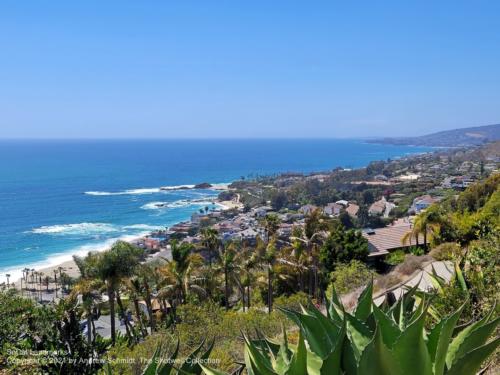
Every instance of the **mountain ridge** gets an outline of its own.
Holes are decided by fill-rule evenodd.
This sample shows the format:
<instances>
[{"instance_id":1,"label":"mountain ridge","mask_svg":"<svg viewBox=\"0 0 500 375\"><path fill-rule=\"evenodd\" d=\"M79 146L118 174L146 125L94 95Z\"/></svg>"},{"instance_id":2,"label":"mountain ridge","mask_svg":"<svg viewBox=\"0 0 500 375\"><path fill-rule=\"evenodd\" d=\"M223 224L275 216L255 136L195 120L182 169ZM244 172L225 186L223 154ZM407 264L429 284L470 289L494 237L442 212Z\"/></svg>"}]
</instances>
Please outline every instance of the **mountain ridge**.
<instances>
[{"instance_id":1,"label":"mountain ridge","mask_svg":"<svg viewBox=\"0 0 500 375\"><path fill-rule=\"evenodd\" d=\"M494 141L500 140L500 124L491 124L493 125L488 125L447 130L420 136L410 137L388 137L368 140L371 143L377 143L397 145L412 145L419 146L448 147L475 146Z\"/></svg>"}]
</instances>

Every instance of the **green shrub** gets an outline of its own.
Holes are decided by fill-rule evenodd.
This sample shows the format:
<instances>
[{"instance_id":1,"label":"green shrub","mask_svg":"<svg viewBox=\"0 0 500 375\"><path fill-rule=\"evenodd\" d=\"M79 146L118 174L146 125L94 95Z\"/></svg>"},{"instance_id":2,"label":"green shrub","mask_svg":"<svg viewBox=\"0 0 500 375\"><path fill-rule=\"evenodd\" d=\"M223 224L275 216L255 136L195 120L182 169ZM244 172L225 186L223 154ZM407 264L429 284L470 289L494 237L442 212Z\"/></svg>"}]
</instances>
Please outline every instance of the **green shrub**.
<instances>
[{"instance_id":1,"label":"green shrub","mask_svg":"<svg viewBox=\"0 0 500 375\"><path fill-rule=\"evenodd\" d=\"M405 253L403 250L397 250L392 252L386 257L385 262L391 265L396 265L402 263L405 259L406 254Z\"/></svg>"},{"instance_id":2,"label":"green shrub","mask_svg":"<svg viewBox=\"0 0 500 375\"><path fill-rule=\"evenodd\" d=\"M344 294L366 285L369 283L374 275L374 272L367 267L366 264L356 260L354 260L347 264L339 263L335 266L335 270L329 274L331 282L328 288L328 295L332 294L330 289L334 288L340 294Z\"/></svg>"},{"instance_id":3,"label":"green shrub","mask_svg":"<svg viewBox=\"0 0 500 375\"><path fill-rule=\"evenodd\" d=\"M431 250L429 254L431 256L435 259L440 261L443 260L450 260L457 259L461 254L461 250L460 246L456 243L451 242L447 242L439 245Z\"/></svg>"}]
</instances>

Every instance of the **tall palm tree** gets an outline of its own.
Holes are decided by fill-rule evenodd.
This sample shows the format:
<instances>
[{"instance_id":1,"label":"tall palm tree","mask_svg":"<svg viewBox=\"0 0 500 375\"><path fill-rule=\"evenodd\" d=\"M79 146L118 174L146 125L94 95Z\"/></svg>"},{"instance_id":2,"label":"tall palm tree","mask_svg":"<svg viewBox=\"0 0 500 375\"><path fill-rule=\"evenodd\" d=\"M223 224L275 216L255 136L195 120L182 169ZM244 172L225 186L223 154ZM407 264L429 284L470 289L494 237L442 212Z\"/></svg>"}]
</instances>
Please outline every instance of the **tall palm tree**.
<instances>
[{"instance_id":1,"label":"tall palm tree","mask_svg":"<svg viewBox=\"0 0 500 375\"><path fill-rule=\"evenodd\" d=\"M225 306L226 310L229 310L229 300L231 292L231 288L229 284L230 280L237 279L237 275L236 273L240 266L240 262L243 256L238 250L238 244L233 241L229 241L223 246L219 247L218 266L218 270L223 274L224 280L224 284Z\"/></svg>"},{"instance_id":2,"label":"tall palm tree","mask_svg":"<svg viewBox=\"0 0 500 375\"><path fill-rule=\"evenodd\" d=\"M130 298L133 302L135 311L136 318L143 338L147 337L147 332L144 326L141 313L139 306L139 299L143 294L143 285L139 276L133 276L133 277L126 279L125 282Z\"/></svg>"},{"instance_id":3,"label":"tall palm tree","mask_svg":"<svg viewBox=\"0 0 500 375\"><path fill-rule=\"evenodd\" d=\"M123 306L120 298L119 291L120 283L123 278L131 276L140 259L144 251L124 241L117 241L109 250L99 253L91 253L85 258L87 275L91 277L96 277L103 281L106 287L109 300L112 344L114 345L116 341L116 334L115 297L119 306L122 319L126 321L126 327L130 340L131 336L126 318L124 314Z\"/></svg>"},{"instance_id":4,"label":"tall palm tree","mask_svg":"<svg viewBox=\"0 0 500 375\"><path fill-rule=\"evenodd\" d=\"M268 309L269 315L272 311L273 303L273 287L274 267L278 258L278 252L276 246L276 241L274 237L270 237L268 241L264 241L257 237L257 244L255 248L255 253L258 258L258 262L261 269L265 272L266 276L267 290L268 294L267 299Z\"/></svg>"},{"instance_id":5,"label":"tall palm tree","mask_svg":"<svg viewBox=\"0 0 500 375\"><path fill-rule=\"evenodd\" d=\"M262 224L264 228L266 235L265 241L269 242L272 236L274 236L278 229L279 229L280 221L279 217L275 214L271 213L266 215L262 221Z\"/></svg>"},{"instance_id":6,"label":"tall palm tree","mask_svg":"<svg viewBox=\"0 0 500 375\"><path fill-rule=\"evenodd\" d=\"M434 237L438 234L440 227L439 221L435 219L435 214L431 211L425 211L415 217L411 230L404 235L402 239L403 244L411 244L412 239L414 238L418 247L419 245L419 237L423 235L424 248L427 249L428 247L428 240L432 241Z\"/></svg>"},{"instance_id":7,"label":"tall palm tree","mask_svg":"<svg viewBox=\"0 0 500 375\"><path fill-rule=\"evenodd\" d=\"M98 302L102 300L100 289L103 285L101 280L86 278L81 278L74 286L70 294L71 297L77 297L81 295L83 315L86 319L87 323L87 338L90 346L95 339L95 326L93 316L93 312Z\"/></svg>"},{"instance_id":8,"label":"tall palm tree","mask_svg":"<svg viewBox=\"0 0 500 375\"><path fill-rule=\"evenodd\" d=\"M319 289L319 272L318 259L319 247L325 237L328 226L324 219L323 213L320 209L316 209L309 214L305 219L305 225L303 230L297 230L291 238L296 256L300 259L303 265L307 264L311 270L309 274L309 292L312 297L318 297ZM307 259L304 259L303 251L304 249L307 255Z\"/></svg>"},{"instance_id":9,"label":"tall palm tree","mask_svg":"<svg viewBox=\"0 0 500 375\"><path fill-rule=\"evenodd\" d=\"M152 292L151 281L154 280L157 273L155 268L148 264L142 264L137 267L136 272L136 276L140 283L141 288L140 289L143 293L143 297L146 304L149 320L150 327L152 332L156 330L156 321L155 317L153 313L152 302Z\"/></svg>"},{"instance_id":10,"label":"tall palm tree","mask_svg":"<svg viewBox=\"0 0 500 375\"><path fill-rule=\"evenodd\" d=\"M172 260L166 260L167 264L159 270L163 277L162 286L158 293L158 297L162 299L170 299L174 311L176 306L185 302L187 297L192 292L201 297L206 297L206 291L196 283L198 279L194 273L204 264L203 258L198 254L192 252L193 246L187 243L176 244L178 242L173 242L171 247L172 251Z\"/></svg>"},{"instance_id":11,"label":"tall palm tree","mask_svg":"<svg viewBox=\"0 0 500 375\"><path fill-rule=\"evenodd\" d=\"M219 233L216 229L212 228L205 228L201 230L202 244L208 250L209 262L209 266L212 267L213 257L220 245Z\"/></svg>"}]
</instances>

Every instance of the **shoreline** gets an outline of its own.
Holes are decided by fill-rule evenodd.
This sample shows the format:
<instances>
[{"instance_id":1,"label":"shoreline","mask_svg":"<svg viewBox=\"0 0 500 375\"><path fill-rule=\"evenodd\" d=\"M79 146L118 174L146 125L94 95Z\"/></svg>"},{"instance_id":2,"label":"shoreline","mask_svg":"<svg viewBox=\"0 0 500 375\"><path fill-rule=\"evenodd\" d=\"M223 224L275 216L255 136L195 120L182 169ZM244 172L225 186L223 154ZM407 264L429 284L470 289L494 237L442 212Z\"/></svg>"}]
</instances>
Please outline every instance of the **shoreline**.
<instances>
[{"instance_id":1,"label":"shoreline","mask_svg":"<svg viewBox=\"0 0 500 375\"><path fill-rule=\"evenodd\" d=\"M90 252L100 252L108 250L114 242L121 240L129 242L138 241L150 237L155 231L149 231L134 235L129 235L107 240L105 244L101 244L97 247L92 247L92 245L84 245L64 253L58 253L51 255L48 259L41 261L8 268L5 269L0 275L0 283L6 282L6 274L10 273L10 285L18 285L22 276L22 270L26 268L33 269L46 275L53 277L55 269L64 268L66 273L70 276L75 277L79 275L76 265L73 259L74 255L84 256ZM186 184L184 185L164 186L156 188L142 188L111 192L97 191L85 191L84 194L91 195L125 195L142 194L145 192L156 192L174 190L190 190L195 189L199 185ZM221 201L216 197L212 201L223 210L226 210L243 206L239 201ZM216 183L212 183L208 189L219 192L229 190L229 185L233 182ZM433 150L417 153L404 154L399 156L399 158L404 158L431 153L437 151L435 147L431 147ZM170 225L173 226L191 219L187 218ZM365 166L352 169L361 169L367 167ZM312 173L321 173L319 171ZM375 161L376 159L370 161Z\"/></svg>"},{"instance_id":2,"label":"shoreline","mask_svg":"<svg viewBox=\"0 0 500 375\"><path fill-rule=\"evenodd\" d=\"M77 278L80 274L77 266L73 259L73 256L84 256L91 252L101 252L106 251L117 241L124 241L132 243L151 237L154 231L148 231L135 235L128 235L117 238L107 240L102 244L98 246L84 245L80 248L73 249L65 253L54 254L49 258L43 261L29 264L24 264L17 267L12 267L5 270L0 276L0 283L6 282L5 274L11 274L9 282L10 286L20 290L20 286L23 270L27 268L43 274L43 277L48 276L52 278L55 270L62 268L62 271L72 278ZM241 207L241 203L233 201L222 201L216 198L213 201L222 211ZM228 190L229 183L222 184L213 184L213 190L218 191ZM173 224L173 226L182 222L182 220Z\"/></svg>"}]
</instances>

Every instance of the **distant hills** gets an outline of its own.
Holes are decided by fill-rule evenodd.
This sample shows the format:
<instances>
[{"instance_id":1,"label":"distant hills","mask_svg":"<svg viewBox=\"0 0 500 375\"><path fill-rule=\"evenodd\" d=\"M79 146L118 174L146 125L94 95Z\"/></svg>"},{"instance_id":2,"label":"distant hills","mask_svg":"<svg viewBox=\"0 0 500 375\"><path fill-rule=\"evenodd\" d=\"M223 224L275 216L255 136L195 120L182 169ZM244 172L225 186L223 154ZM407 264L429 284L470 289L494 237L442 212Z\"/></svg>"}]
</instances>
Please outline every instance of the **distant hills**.
<instances>
[{"instance_id":1,"label":"distant hills","mask_svg":"<svg viewBox=\"0 0 500 375\"><path fill-rule=\"evenodd\" d=\"M416 137L402 137L388 138L372 139L368 142L375 143L398 145L433 146L434 147L448 147L471 146L483 144L487 142L500 140L500 124L456 129L444 131Z\"/></svg>"}]
</instances>

